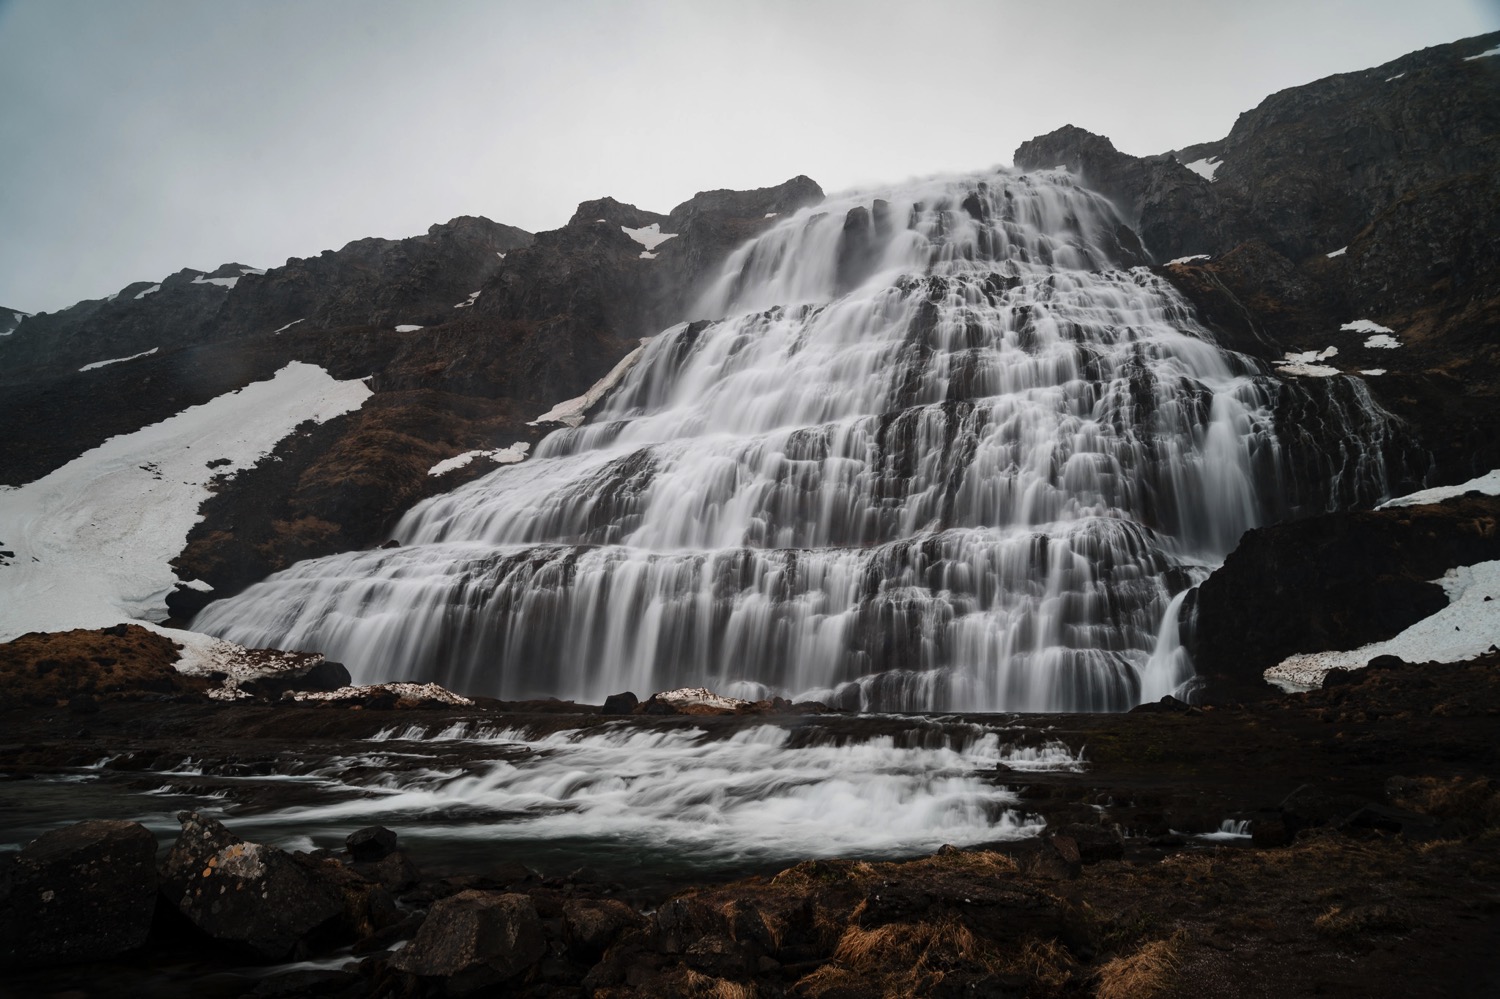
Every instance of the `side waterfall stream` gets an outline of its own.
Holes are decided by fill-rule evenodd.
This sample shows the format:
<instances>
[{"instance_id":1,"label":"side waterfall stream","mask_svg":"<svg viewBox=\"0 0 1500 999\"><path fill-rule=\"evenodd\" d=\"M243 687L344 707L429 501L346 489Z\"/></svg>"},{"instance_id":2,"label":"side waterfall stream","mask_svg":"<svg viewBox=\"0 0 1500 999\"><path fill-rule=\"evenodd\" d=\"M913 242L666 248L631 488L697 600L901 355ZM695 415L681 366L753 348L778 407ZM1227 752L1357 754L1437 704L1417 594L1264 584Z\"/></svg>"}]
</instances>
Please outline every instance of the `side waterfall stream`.
<instances>
[{"instance_id":1,"label":"side waterfall stream","mask_svg":"<svg viewBox=\"0 0 1500 999\"><path fill-rule=\"evenodd\" d=\"M530 458L413 508L396 530L402 548L348 553L299 564L201 612L193 627L246 645L315 650L348 664L358 682L417 678L468 693L515 699L548 695L597 703L610 693L701 686L745 698L778 694L873 711L1113 711L1181 689L1194 672L1176 637L1182 595L1224 559L1244 530L1273 519L1376 499L1388 491L1380 443L1387 419L1356 380L1340 378L1343 466L1323 482L1293 482L1299 456L1278 436L1274 416L1281 393L1308 391L1248 357L1220 348L1169 284L1143 266L1145 254L1109 203L1062 172L1000 171L847 196L791 215L734 253L696 311L713 318L660 332L586 426L553 432Z\"/></svg>"}]
</instances>

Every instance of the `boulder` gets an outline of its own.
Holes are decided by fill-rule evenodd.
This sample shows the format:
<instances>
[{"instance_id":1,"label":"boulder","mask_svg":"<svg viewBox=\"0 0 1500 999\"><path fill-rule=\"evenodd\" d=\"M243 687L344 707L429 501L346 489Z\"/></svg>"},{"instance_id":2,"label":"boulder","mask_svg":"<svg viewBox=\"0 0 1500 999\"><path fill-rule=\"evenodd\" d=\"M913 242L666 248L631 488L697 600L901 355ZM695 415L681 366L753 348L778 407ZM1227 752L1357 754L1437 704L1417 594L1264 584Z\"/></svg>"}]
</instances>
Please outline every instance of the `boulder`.
<instances>
[{"instance_id":1,"label":"boulder","mask_svg":"<svg viewBox=\"0 0 1500 999\"><path fill-rule=\"evenodd\" d=\"M608 715L627 715L633 712L640 701L633 692L626 691L621 693L609 695L605 700L601 710L601 714Z\"/></svg>"},{"instance_id":2,"label":"boulder","mask_svg":"<svg viewBox=\"0 0 1500 999\"><path fill-rule=\"evenodd\" d=\"M273 847L241 840L217 821L190 811L178 814L183 829L162 868L163 892L168 901L209 937L264 961L278 961L292 954L312 936L345 915L345 903L341 892L287 853Z\"/></svg>"},{"instance_id":3,"label":"boulder","mask_svg":"<svg viewBox=\"0 0 1500 999\"><path fill-rule=\"evenodd\" d=\"M546 948L541 920L530 897L519 894L468 890L435 903L413 940L389 960L391 968L423 978L441 978L450 994L463 994L490 987L518 976L542 957Z\"/></svg>"},{"instance_id":4,"label":"boulder","mask_svg":"<svg viewBox=\"0 0 1500 999\"><path fill-rule=\"evenodd\" d=\"M27 845L12 862L8 878L0 874L0 967L38 967L104 959L129 952L143 945L151 929L159 880L154 865L156 842L154 836L138 823L114 820L91 820L48 832Z\"/></svg>"},{"instance_id":5,"label":"boulder","mask_svg":"<svg viewBox=\"0 0 1500 999\"><path fill-rule=\"evenodd\" d=\"M575 957L591 962L597 960L626 928L644 926L645 920L628 905L616 899L570 899L562 903L563 919L569 946Z\"/></svg>"},{"instance_id":6,"label":"boulder","mask_svg":"<svg viewBox=\"0 0 1500 999\"><path fill-rule=\"evenodd\" d=\"M358 862L374 862L382 860L396 850L397 834L391 830L381 826L363 828L347 836L345 842L351 857Z\"/></svg>"},{"instance_id":7,"label":"boulder","mask_svg":"<svg viewBox=\"0 0 1500 999\"><path fill-rule=\"evenodd\" d=\"M348 686L351 682L351 675L343 664L318 657L312 657L264 675L240 681L238 688L254 696L275 699L290 691L332 691Z\"/></svg>"}]
</instances>

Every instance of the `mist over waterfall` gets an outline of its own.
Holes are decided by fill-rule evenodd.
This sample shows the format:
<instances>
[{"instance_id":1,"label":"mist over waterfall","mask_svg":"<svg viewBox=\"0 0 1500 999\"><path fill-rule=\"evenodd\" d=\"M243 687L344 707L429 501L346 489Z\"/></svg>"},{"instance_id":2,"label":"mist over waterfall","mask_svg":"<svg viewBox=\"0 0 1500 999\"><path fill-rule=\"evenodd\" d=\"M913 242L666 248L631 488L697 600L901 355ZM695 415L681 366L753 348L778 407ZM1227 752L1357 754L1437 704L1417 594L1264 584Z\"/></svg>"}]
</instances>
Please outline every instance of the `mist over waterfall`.
<instances>
[{"instance_id":1,"label":"mist over waterfall","mask_svg":"<svg viewBox=\"0 0 1500 999\"><path fill-rule=\"evenodd\" d=\"M792 695L870 710L1120 710L1181 688L1193 672L1176 639L1182 595L1223 559L1246 529L1279 517L1377 498L1388 490L1379 444L1384 418L1357 381L1339 378L1346 459L1336 475L1299 482L1293 470L1307 467L1274 425L1283 394L1310 391L1215 343L1174 289L1142 265L1150 259L1107 200L1077 185L1067 173L1000 171L847 196L789 216L733 254L695 311L711 320L680 324L658 334L587 425L553 432L530 458L413 508L394 532L404 546L306 561L200 613L193 627L246 645L315 650L348 664L357 681L418 678L470 693L510 698L552 696L597 702L610 693L701 686L740 696Z\"/></svg>"}]
</instances>

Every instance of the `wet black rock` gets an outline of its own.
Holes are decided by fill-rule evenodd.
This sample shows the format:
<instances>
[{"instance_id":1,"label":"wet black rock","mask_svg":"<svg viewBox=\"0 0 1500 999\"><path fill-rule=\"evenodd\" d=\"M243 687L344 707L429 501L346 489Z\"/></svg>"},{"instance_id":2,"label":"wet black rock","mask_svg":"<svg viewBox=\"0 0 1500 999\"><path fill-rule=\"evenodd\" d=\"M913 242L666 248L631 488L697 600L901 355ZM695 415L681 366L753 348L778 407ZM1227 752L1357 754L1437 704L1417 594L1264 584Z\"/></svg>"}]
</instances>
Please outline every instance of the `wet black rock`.
<instances>
[{"instance_id":1,"label":"wet black rock","mask_svg":"<svg viewBox=\"0 0 1500 999\"><path fill-rule=\"evenodd\" d=\"M601 710L601 714L608 715L626 715L631 714L640 702L637 696L632 691L626 691L621 693L609 695L605 700Z\"/></svg>"},{"instance_id":2,"label":"wet black rock","mask_svg":"<svg viewBox=\"0 0 1500 999\"><path fill-rule=\"evenodd\" d=\"M151 833L138 823L114 820L90 820L43 834L10 860L8 870L0 869L0 967L42 967L105 959L130 952L146 943L155 911L158 879L154 864L156 842Z\"/></svg>"},{"instance_id":3,"label":"wet black rock","mask_svg":"<svg viewBox=\"0 0 1500 999\"><path fill-rule=\"evenodd\" d=\"M358 862L376 862L384 859L396 850L397 834L391 830L381 826L365 827L348 835L345 842L351 857Z\"/></svg>"}]
</instances>

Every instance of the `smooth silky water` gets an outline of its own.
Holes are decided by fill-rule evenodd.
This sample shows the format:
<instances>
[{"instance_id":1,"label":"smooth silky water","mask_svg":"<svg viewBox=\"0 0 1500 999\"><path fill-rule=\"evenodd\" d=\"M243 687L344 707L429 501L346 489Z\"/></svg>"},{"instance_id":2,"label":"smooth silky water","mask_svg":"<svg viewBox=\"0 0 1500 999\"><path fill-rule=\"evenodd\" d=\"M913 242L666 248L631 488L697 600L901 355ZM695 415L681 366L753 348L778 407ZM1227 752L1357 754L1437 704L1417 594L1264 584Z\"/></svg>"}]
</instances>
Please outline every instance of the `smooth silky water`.
<instances>
[{"instance_id":1,"label":"smooth silky water","mask_svg":"<svg viewBox=\"0 0 1500 999\"><path fill-rule=\"evenodd\" d=\"M1354 379L1333 413L1349 452L1340 473L1322 482L1293 482L1299 456L1278 438L1272 416L1283 393L1305 392L1251 358L1220 348L1168 283L1140 265L1139 247L1108 202L1062 172L997 172L850 196L798 212L734 253L695 311L713 321L678 324L658 335L587 425L549 435L532 458L414 507L395 531L403 546L306 561L200 613L193 627L243 644L319 651L348 664L357 681L416 679L506 699L553 696L597 703L610 693L702 686L737 696L810 698L864 711L1116 711L1184 689L1194 671L1177 638L1182 595L1219 564L1245 530L1269 520L1377 498L1387 491L1381 447L1387 419Z\"/></svg>"}]
</instances>

